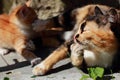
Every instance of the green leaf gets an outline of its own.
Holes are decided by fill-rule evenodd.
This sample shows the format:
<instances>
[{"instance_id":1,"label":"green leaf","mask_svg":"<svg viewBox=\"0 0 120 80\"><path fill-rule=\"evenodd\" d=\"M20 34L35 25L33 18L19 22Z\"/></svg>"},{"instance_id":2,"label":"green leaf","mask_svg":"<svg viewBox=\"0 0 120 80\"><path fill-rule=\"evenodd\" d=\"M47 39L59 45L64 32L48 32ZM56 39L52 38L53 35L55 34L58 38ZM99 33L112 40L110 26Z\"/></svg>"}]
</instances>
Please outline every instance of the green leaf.
<instances>
[{"instance_id":1,"label":"green leaf","mask_svg":"<svg viewBox=\"0 0 120 80\"><path fill-rule=\"evenodd\" d=\"M32 76L30 77L33 78L38 77L34 75Z\"/></svg>"},{"instance_id":2,"label":"green leaf","mask_svg":"<svg viewBox=\"0 0 120 80\"><path fill-rule=\"evenodd\" d=\"M87 75L83 75L80 80L84 80L88 78L91 78Z\"/></svg>"},{"instance_id":3,"label":"green leaf","mask_svg":"<svg viewBox=\"0 0 120 80\"><path fill-rule=\"evenodd\" d=\"M5 78L2 80L11 80L7 77L3 77Z\"/></svg>"},{"instance_id":4,"label":"green leaf","mask_svg":"<svg viewBox=\"0 0 120 80\"><path fill-rule=\"evenodd\" d=\"M98 77L102 78L104 73L104 68L96 67L95 72L97 76Z\"/></svg>"},{"instance_id":5,"label":"green leaf","mask_svg":"<svg viewBox=\"0 0 120 80\"><path fill-rule=\"evenodd\" d=\"M97 77L96 73L95 72L95 68L88 68L87 71L88 69L88 73L91 78L96 79Z\"/></svg>"},{"instance_id":6,"label":"green leaf","mask_svg":"<svg viewBox=\"0 0 120 80\"><path fill-rule=\"evenodd\" d=\"M95 80L99 77L100 78L102 78L104 73L104 68L99 67L93 68L92 67L87 69L88 71L89 76Z\"/></svg>"}]
</instances>

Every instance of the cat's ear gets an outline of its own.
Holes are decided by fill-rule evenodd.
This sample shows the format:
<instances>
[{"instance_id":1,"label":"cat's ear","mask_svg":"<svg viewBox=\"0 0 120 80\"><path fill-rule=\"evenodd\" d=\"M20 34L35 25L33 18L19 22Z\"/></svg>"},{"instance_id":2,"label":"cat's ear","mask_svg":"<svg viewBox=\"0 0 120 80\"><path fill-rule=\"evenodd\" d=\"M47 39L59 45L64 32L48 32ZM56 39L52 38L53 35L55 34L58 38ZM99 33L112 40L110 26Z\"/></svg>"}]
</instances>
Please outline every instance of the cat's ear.
<instances>
[{"instance_id":1,"label":"cat's ear","mask_svg":"<svg viewBox=\"0 0 120 80\"><path fill-rule=\"evenodd\" d=\"M117 15L117 11L115 9L111 8L108 13L109 17L108 16L108 21L113 23L117 22L118 16Z\"/></svg>"},{"instance_id":2,"label":"cat's ear","mask_svg":"<svg viewBox=\"0 0 120 80\"><path fill-rule=\"evenodd\" d=\"M103 13L99 7L97 6L95 6L94 12L96 16L99 15L103 15Z\"/></svg>"}]
</instances>

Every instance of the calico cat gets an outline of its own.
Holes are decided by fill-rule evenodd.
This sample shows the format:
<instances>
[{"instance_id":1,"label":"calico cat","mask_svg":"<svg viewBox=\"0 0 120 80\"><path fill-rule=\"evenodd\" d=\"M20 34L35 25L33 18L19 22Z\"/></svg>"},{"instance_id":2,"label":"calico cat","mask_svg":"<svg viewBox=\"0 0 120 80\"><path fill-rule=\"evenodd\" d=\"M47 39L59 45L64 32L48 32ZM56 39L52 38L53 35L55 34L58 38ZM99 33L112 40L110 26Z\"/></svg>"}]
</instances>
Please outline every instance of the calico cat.
<instances>
[{"instance_id":1,"label":"calico cat","mask_svg":"<svg viewBox=\"0 0 120 80\"><path fill-rule=\"evenodd\" d=\"M31 40L32 36L33 38L34 32L33 30L34 26L37 26L36 21L37 20L38 20L37 22L39 21L37 17L37 15L33 9L28 6L29 4L29 0L26 4L22 5L20 5L13 10L9 15L5 14L1 14L0 17L0 48L3 49L2 53L6 53L8 52L4 49L15 49L15 51L21 55L26 59L30 61L31 61L32 66L33 65L39 63L41 59L36 57L35 55L32 51L36 48L35 47L32 41Z\"/></svg>"},{"instance_id":2,"label":"calico cat","mask_svg":"<svg viewBox=\"0 0 120 80\"><path fill-rule=\"evenodd\" d=\"M33 70L33 74L36 75L43 75L49 71L53 66L55 64L59 61L67 57L67 54L69 50L69 46L71 45L71 61L73 65L77 66L81 66L83 62L83 58L86 58L86 62L88 65L89 66L100 65L98 66L106 67L111 66L112 61L114 57L113 57L117 51L118 47L118 41L115 34L117 32L110 29L112 26L115 27L115 28L119 26L113 26L113 24L118 24L120 25L118 22L119 20L118 15L115 13L119 13L119 11L115 9L112 10L110 7L102 5L89 5L81 8L76 9L69 13L71 18L67 21L64 20L65 15L61 16L63 21L60 22L63 24L65 23L63 22L74 23L75 23L73 30L67 34L64 35L68 37L66 40L64 44L63 44L57 49L50 54L50 56L49 56L39 64L34 67ZM86 55L82 52L89 49L89 50ZM97 56L100 60L96 60ZM103 59L104 63L101 62L102 58ZM96 55L95 56L93 52L95 52ZM93 51L92 53L89 51ZM97 14L96 15L96 16L93 15ZM104 58L105 55L105 60ZM93 59L90 58L92 57ZM107 14L107 18L106 16ZM83 43L82 41L83 39ZM112 11L112 14L111 12Z\"/></svg>"},{"instance_id":3,"label":"calico cat","mask_svg":"<svg viewBox=\"0 0 120 80\"><path fill-rule=\"evenodd\" d=\"M120 33L112 29L114 28L119 29L119 25L120 23L118 22L119 18L118 19L117 11L114 9L110 9L108 12L108 14L103 14L101 10L96 6L95 9L95 14L91 16L91 15L87 17L84 21L79 24L79 28L74 37L74 44L71 45L71 61L73 65L77 66L81 66L83 62L83 58L85 63L88 66L98 66L108 68L106 67L111 67L115 56L116 55L119 48L119 40L117 36L115 36L120 34Z\"/></svg>"}]
</instances>

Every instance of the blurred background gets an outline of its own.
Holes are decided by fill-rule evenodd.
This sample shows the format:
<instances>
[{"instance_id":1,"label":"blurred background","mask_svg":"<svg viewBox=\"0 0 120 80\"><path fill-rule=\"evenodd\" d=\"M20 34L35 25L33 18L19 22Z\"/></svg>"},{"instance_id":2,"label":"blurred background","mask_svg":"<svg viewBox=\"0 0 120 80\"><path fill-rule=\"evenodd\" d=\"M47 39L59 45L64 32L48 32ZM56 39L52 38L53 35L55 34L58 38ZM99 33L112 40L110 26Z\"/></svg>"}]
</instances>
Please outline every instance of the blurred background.
<instances>
[{"instance_id":1,"label":"blurred background","mask_svg":"<svg viewBox=\"0 0 120 80\"><path fill-rule=\"evenodd\" d=\"M74 8L83 6L87 4L102 4L114 7L118 9L120 9L120 0L32 0L31 8L32 6L36 11L40 19L46 19L51 18L60 14L61 13L70 9L74 9ZM0 0L0 13L9 13L16 5L21 4L22 4L26 1L28 0Z\"/></svg>"}]
</instances>

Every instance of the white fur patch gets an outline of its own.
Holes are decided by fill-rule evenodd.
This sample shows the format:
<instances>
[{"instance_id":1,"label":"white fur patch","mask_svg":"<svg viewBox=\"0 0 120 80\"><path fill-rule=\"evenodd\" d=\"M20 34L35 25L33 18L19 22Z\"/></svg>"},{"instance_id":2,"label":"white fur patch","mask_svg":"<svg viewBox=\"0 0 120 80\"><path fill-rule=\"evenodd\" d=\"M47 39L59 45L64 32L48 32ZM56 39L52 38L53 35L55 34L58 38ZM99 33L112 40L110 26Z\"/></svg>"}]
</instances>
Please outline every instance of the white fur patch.
<instances>
[{"instance_id":1,"label":"white fur patch","mask_svg":"<svg viewBox=\"0 0 120 80\"><path fill-rule=\"evenodd\" d=\"M99 53L98 55L94 55L96 54L91 51L87 50L85 50L84 53L84 58L88 66L97 66L95 65L105 67L111 66L113 57L111 57L113 56L107 53Z\"/></svg>"},{"instance_id":2,"label":"white fur patch","mask_svg":"<svg viewBox=\"0 0 120 80\"><path fill-rule=\"evenodd\" d=\"M92 51L84 50L84 58L87 64L89 65L96 64L95 61L96 61L95 57L96 58L93 52Z\"/></svg>"},{"instance_id":3,"label":"white fur patch","mask_svg":"<svg viewBox=\"0 0 120 80\"><path fill-rule=\"evenodd\" d=\"M73 31L66 31L63 35L63 39L66 40L66 41L71 39L74 33Z\"/></svg>"}]
</instances>

